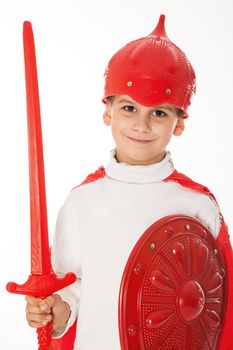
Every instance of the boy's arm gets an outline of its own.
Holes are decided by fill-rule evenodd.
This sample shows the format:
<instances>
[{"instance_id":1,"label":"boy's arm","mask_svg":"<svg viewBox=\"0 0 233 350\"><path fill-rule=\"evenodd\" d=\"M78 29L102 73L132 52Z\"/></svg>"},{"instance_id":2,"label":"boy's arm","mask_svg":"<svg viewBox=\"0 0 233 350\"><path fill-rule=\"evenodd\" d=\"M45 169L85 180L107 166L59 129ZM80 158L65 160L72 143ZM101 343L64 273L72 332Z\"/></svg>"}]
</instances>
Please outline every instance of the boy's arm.
<instances>
[{"instance_id":1,"label":"boy's arm","mask_svg":"<svg viewBox=\"0 0 233 350\"><path fill-rule=\"evenodd\" d=\"M69 197L58 214L54 239L51 251L51 255L53 268L57 275L64 275L67 271L71 271L75 273L77 277L77 282L61 290L56 293L62 298L62 300L68 304L70 308L70 316L65 326L54 333L54 337L61 337L70 327L74 323L78 316L81 287L81 246L78 232L77 221L77 213Z\"/></svg>"}]
</instances>

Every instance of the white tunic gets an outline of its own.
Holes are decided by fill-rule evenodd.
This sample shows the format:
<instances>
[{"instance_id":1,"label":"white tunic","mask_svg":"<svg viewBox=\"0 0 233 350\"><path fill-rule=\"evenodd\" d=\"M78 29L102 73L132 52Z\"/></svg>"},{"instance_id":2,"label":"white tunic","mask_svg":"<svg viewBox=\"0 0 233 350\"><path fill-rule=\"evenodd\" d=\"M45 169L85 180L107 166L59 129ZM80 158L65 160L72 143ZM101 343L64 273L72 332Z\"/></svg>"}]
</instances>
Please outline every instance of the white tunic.
<instances>
[{"instance_id":1,"label":"white tunic","mask_svg":"<svg viewBox=\"0 0 233 350\"><path fill-rule=\"evenodd\" d=\"M52 251L52 259L54 270L58 273L74 272L80 278L77 283L59 292L63 299L70 304L72 312L67 328L79 317L74 350L119 350L120 346L118 330L118 297L122 274L128 258L135 244L144 231L157 220L167 215L176 214L183 214L193 216L200 220L209 228L213 235L217 237L220 225L219 211L215 203L207 196L186 188L174 182L163 182L174 170L169 151L162 162L146 166L132 166L122 163L117 163L112 151L110 162L106 168L106 176L98 180L76 188L69 195L59 214L56 229Z\"/></svg>"}]
</instances>

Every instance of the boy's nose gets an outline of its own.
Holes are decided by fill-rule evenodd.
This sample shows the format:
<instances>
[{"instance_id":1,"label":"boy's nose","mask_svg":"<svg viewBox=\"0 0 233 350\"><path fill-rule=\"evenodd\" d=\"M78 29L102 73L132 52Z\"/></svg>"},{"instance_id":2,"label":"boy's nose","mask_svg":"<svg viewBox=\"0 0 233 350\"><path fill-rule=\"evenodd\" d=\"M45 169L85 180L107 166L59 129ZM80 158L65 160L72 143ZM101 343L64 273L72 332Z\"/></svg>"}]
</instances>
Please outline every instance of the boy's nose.
<instances>
[{"instance_id":1,"label":"boy's nose","mask_svg":"<svg viewBox=\"0 0 233 350\"><path fill-rule=\"evenodd\" d=\"M136 119L132 125L132 130L141 133L148 133L152 130L151 129L148 118L146 117L140 117Z\"/></svg>"}]
</instances>

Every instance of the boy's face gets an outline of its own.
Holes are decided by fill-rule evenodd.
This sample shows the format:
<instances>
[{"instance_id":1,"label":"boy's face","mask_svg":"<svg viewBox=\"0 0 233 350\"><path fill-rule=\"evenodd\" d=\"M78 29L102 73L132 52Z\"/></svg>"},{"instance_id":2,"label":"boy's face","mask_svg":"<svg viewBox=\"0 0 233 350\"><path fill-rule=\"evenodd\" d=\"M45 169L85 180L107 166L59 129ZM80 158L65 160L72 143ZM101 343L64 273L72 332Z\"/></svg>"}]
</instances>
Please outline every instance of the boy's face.
<instances>
[{"instance_id":1,"label":"boy's face","mask_svg":"<svg viewBox=\"0 0 233 350\"><path fill-rule=\"evenodd\" d=\"M180 136L184 129L184 122L183 118L178 116L176 108L174 106L167 104L163 104L159 106L155 106L149 107L141 105L127 95L116 95L111 102L107 100L106 108L104 114L104 123L112 128L112 133L116 146L116 157L118 162L122 162L134 165L147 165L159 162L164 158L167 145L173 135Z\"/></svg>"}]
</instances>

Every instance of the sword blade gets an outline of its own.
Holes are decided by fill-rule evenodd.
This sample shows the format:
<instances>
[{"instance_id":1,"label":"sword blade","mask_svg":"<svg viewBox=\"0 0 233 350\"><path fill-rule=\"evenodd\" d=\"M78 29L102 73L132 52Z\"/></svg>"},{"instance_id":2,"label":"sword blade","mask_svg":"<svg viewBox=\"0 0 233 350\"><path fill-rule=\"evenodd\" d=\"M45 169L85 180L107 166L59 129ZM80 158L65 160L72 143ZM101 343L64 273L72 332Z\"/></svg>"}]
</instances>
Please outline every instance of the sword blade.
<instances>
[{"instance_id":1,"label":"sword blade","mask_svg":"<svg viewBox=\"0 0 233 350\"><path fill-rule=\"evenodd\" d=\"M43 148L42 137L40 108L38 82L36 59L34 38L31 23L25 20L23 28L24 57L25 65L26 98L27 102L28 143L29 163L30 198L30 213L31 235L31 274L49 274L52 270L50 259L50 255L48 239L47 209L46 200Z\"/></svg>"}]
</instances>

